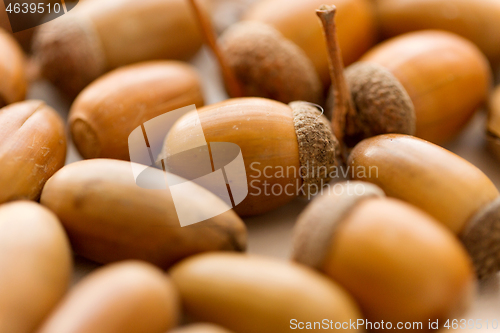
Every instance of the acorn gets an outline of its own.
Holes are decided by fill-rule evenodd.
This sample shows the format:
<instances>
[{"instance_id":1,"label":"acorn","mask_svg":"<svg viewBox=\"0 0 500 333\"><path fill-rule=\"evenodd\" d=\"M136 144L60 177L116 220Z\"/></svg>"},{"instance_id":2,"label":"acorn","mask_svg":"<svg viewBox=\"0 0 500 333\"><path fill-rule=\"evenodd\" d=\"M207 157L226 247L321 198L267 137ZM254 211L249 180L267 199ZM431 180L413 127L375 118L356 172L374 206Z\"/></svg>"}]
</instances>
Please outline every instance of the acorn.
<instances>
[{"instance_id":1,"label":"acorn","mask_svg":"<svg viewBox=\"0 0 500 333\"><path fill-rule=\"evenodd\" d=\"M498 190L488 177L479 169L464 159L434 144L411 136L388 134L364 140L353 149L348 160L351 178L365 181L378 185L387 195L410 203L433 216L455 234L460 237L472 258L479 278L485 277L500 270L500 240L497 233L500 228L500 199Z\"/></svg>"},{"instance_id":2,"label":"acorn","mask_svg":"<svg viewBox=\"0 0 500 333\"><path fill-rule=\"evenodd\" d=\"M486 104L492 80L492 73L487 59L473 43L455 34L443 31L426 30L402 35L384 42L374 47L359 60L380 65L392 73L402 85L410 97L415 109L416 117L416 136L437 144L443 144L455 137L465 126L477 110Z\"/></svg>"},{"instance_id":3,"label":"acorn","mask_svg":"<svg viewBox=\"0 0 500 333\"><path fill-rule=\"evenodd\" d=\"M416 208L399 200L385 197L381 189L370 183L348 181L336 184L333 190L315 198L299 216L294 232L293 258L298 262L319 270L345 288L356 300L366 318L366 330L376 330L384 322L387 330L399 328L399 323L420 323L421 327L414 327L415 330L431 331L428 326L428 320L440 322L463 315L474 299L476 283L472 264L464 248L452 233L430 216Z\"/></svg>"},{"instance_id":4,"label":"acorn","mask_svg":"<svg viewBox=\"0 0 500 333\"><path fill-rule=\"evenodd\" d=\"M459 1L451 0L378 0L375 2L377 15L379 19L381 32L386 38L417 30L428 29L436 29L449 31L468 39L479 47L492 63L497 64L500 59L500 22L498 18L500 14L500 3L496 1L482 0L463 0Z\"/></svg>"},{"instance_id":5,"label":"acorn","mask_svg":"<svg viewBox=\"0 0 500 333\"><path fill-rule=\"evenodd\" d=\"M129 259L144 260L162 268L167 268L184 257L207 251L245 251L247 232L243 221L221 200L211 193L195 184L186 184L185 179L134 163L109 159L91 159L70 164L62 168L48 181L43 190L40 201L45 206L52 210L59 218L69 237L74 251L78 254L93 261L104 264ZM135 180L134 171L138 168L143 170ZM174 185L183 184L187 185L175 188Z\"/></svg>"},{"instance_id":6,"label":"acorn","mask_svg":"<svg viewBox=\"0 0 500 333\"><path fill-rule=\"evenodd\" d=\"M126 160L130 159L129 152L128 137L133 130L149 120L170 111L189 105L204 106L200 77L193 67L185 63L177 61L152 61L122 67L110 72L93 82L80 93L71 107L69 118L69 125L73 140L81 155L85 158L112 158Z\"/></svg>"},{"instance_id":7,"label":"acorn","mask_svg":"<svg viewBox=\"0 0 500 333\"><path fill-rule=\"evenodd\" d=\"M33 48L34 58L41 68L42 74L70 97L74 98L82 89L98 77L112 69L122 66L147 60L166 59L187 60L197 52L201 45L202 41L189 5L183 0L144 0L140 1L126 0L109 0L105 1L85 1L63 16L39 27L33 39ZM202 1L202 5L206 6L206 1Z\"/></svg>"},{"instance_id":8,"label":"acorn","mask_svg":"<svg viewBox=\"0 0 500 333\"><path fill-rule=\"evenodd\" d=\"M57 217L50 211L37 203L26 201L18 201L0 205L0 333L32 333L63 297L70 283L73 270L71 248L67 237Z\"/></svg>"},{"instance_id":9,"label":"acorn","mask_svg":"<svg viewBox=\"0 0 500 333\"><path fill-rule=\"evenodd\" d=\"M283 333L314 322L327 322L329 328L334 329L336 323L344 324L360 320L362 316L351 296L339 285L311 269L299 264L256 256L240 254L210 253L191 257L182 261L170 269L169 273L180 294L186 313L194 318L215 323L239 333ZM351 332L364 331L362 327L353 326Z\"/></svg>"},{"instance_id":10,"label":"acorn","mask_svg":"<svg viewBox=\"0 0 500 333\"><path fill-rule=\"evenodd\" d=\"M490 98L489 107L488 119L486 136L489 149L494 156L500 160L500 86L498 86L493 92Z\"/></svg>"},{"instance_id":11,"label":"acorn","mask_svg":"<svg viewBox=\"0 0 500 333\"><path fill-rule=\"evenodd\" d=\"M311 60L325 87L330 85L328 52L323 39L323 33L314 11L326 2L323 0L267 0L259 1L252 5L244 15L242 20L256 21L264 23L273 27L285 37L301 48ZM374 7L369 0L338 0L334 2L339 12L337 17L339 41L343 59L346 66L359 59L377 40L378 29Z\"/></svg>"},{"instance_id":12,"label":"acorn","mask_svg":"<svg viewBox=\"0 0 500 333\"><path fill-rule=\"evenodd\" d=\"M323 90L321 82L313 64L302 49L286 38L277 30L271 26L258 22L245 21L234 24L230 27L216 40L209 16L203 8L199 6L198 0L190 0L208 45L212 50L219 63L228 93L232 97L260 97L273 99L285 103L300 100L316 103L321 103Z\"/></svg>"},{"instance_id":13,"label":"acorn","mask_svg":"<svg viewBox=\"0 0 500 333\"><path fill-rule=\"evenodd\" d=\"M112 264L96 270L86 277L73 288L36 332L43 333L63 332L68 333L92 332L111 333L155 333L164 332L177 324L180 308L178 293L171 281L161 270L149 264L137 261L127 261L116 264Z\"/></svg>"},{"instance_id":14,"label":"acorn","mask_svg":"<svg viewBox=\"0 0 500 333\"><path fill-rule=\"evenodd\" d=\"M19 45L13 37L6 31L0 28L0 48L2 51L0 54L0 75L2 78L0 85L0 107L3 107L9 104L24 100L27 92L28 83L26 77L26 66L24 53Z\"/></svg>"},{"instance_id":15,"label":"acorn","mask_svg":"<svg viewBox=\"0 0 500 333\"><path fill-rule=\"evenodd\" d=\"M0 110L0 203L22 199L29 200L38 200L45 182L58 170L63 167L66 157L66 151L67 147L63 121L56 111L41 101L31 100L12 104L1 109Z\"/></svg>"},{"instance_id":16,"label":"acorn","mask_svg":"<svg viewBox=\"0 0 500 333\"><path fill-rule=\"evenodd\" d=\"M362 62L351 65L344 74L342 56L337 35L337 29L335 21L336 7L324 5L316 12L322 23L329 56L331 79L333 88L326 111L327 116L333 118L333 129L337 138L347 150L353 147L360 141L366 138L381 134L390 133L415 134L415 112L412 102L405 89L391 73L380 66Z\"/></svg>"},{"instance_id":17,"label":"acorn","mask_svg":"<svg viewBox=\"0 0 500 333\"><path fill-rule=\"evenodd\" d=\"M203 153L201 148L194 149L195 154L180 165L171 162L171 157L178 152L188 151L194 147L200 147L199 124L203 129L204 139L208 142L229 142L239 146L244 163L249 190L248 195L234 210L241 216L250 216L264 213L285 204L298 195L309 195L316 193L332 178L331 174L339 163L339 144L332 132L330 123L315 106L305 102L294 102L287 105L280 102L261 98L236 98L204 107L186 114L177 121L166 136L162 151L158 157L159 161L165 161L165 169L188 179L195 179L200 172L199 156Z\"/></svg>"}]
</instances>

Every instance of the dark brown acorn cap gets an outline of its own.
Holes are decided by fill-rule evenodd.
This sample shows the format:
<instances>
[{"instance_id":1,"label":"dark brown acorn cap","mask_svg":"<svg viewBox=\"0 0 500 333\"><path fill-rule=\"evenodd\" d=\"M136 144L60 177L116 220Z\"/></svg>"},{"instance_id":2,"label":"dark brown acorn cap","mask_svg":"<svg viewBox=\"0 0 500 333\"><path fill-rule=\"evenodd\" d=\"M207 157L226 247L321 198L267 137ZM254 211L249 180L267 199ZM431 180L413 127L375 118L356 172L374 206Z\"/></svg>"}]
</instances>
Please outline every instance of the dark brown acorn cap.
<instances>
[{"instance_id":1,"label":"dark brown acorn cap","mask_svg":"<svg viewBox=\"0 0 500 333\"><path fill-rule=\"evenodd\" d=\"M73 98L90 83L105 72L107 67L105 54L102 48L100 40L90 21L80 20L73 16L59 18L42 25L37 31L33 40L33 46L34 58L40 67L42 75L48 79L56 86L70 97Z\"/></svg>"},{"instance_id":2,"label":"dark brown acorn cap","mask_svg":"<svg viewBox=\"0 0 500 333\"><path fill-rule=\"evenodd\" d=\"M478 278L481 279L500 271L500 197L495 200L476 213L468 223L466 229L462 232L461 237L464 244L472 258Z\"/></svg>"},{"instance_id":3,"label":"dark brown acorn cap","mask_svg":"<svg viewBox=\"0 0 500 333\"><path fill-rule=\"evenodd\" d=\"M352 147L360 141L367 138L382 134L394 133L403 134L414 135L416 130L416 118L413 104L408 94L396 77L386 69L379 65L366 62L361 62L352 65L346 69L345 76L350 89L356 111L356 116L348 114L346 119L345 142L348 147Z\"/></svg>"}]
</instances>

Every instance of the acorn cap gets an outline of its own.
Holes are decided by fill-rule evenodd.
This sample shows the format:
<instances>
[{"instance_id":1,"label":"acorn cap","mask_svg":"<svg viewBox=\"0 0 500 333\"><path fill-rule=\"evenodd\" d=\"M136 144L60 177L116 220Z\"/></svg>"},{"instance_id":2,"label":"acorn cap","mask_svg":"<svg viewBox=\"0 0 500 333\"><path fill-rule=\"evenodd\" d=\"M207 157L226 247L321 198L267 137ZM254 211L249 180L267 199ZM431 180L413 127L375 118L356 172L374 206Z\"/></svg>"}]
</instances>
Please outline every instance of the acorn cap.
<instances>
[{"instance_id":1,"label":"acorn cap","mask_svg":"<svg viewBox=\"0 0 500 333\"><path fill-rule=\"evenodd\" d=\"M466 229L462 232L461 237L462 241L467 249L472 259L479 279L486 277L499 271L500 269L500 196L475 214L467 225Z\"/></svg>"},{"instance_id":2,"label":"acorn cap","mask_svg":"<svg viewBox=\"0 0 500 333\"><path fill-rule=\"evenodd\" d=\"M106 71L106 58L99 38L90 21L86 21L73 15L67 15L40 26L35 35L33 41L33 47L34 57L40 66L42 75L48 79L56 86L70 97L73 98L86 86Z\"/></svg>"},{"instance_id":3,"label":"acorn cap","mask_svg":"<svg viewBox=\"0 0 500 333\"><path fill-rule=\"evenodd\" d=\"M359 62L348 67L345 73L347 82L350 88L355 108L357 112L355 118L347 114L345 136L345 142L348 147L352 147L363 139L382 134L394 133L414 135L416 130L416 118L413 104L408 94L404 88L394 75L382 66L366 62Z\"/></svg>"},{"instance_id":4,"label":"acorn cap","mask_svg":"<svg viewBox=\"0 0 500 333\"><path fill-rule=\"evenodd\" d=\"M332 131L330 123L327 119L315 105L307 102L298 101L288 104L292 109L294 120L294 125L299 147L300 177L302 178L306 195L310 194L313 187L316 193L326 184L331 180L330 175L334 167L338 166L340 151L340 146Z\"/></svg>"},{"instance_id":5,"label":"acorn cap","mask_svg":"<svg viewBox=\"0 0 500 333\"><path fill-rule=\"evenodd\" d=\"M284 37L275 29L263 23L249 21L245 21L233 25L224 32L218 42L228 64L233 70L242 87L244 96L265 97L287 103L299 100L304 100L309 102L320 103L322 98L322 86L318 75L312 62L300 48Z\"/></svg>"},{"instance_id":6,"label":"acorn cap","mask_svg":"<svg viewBox=\"0 0 500 333\"><path fill-rule=\"evenodd\" d=\"M345 218L358 203L368 198L385 196L384 191L377 186L370 183L355 181L347 181L349 182L339 183L334 186L341 186L341 193L338 194L339 190L334 188L326 194L318 197L304 210L299 217L294 231L293 248L293 260L320 270L331 243L334 239L337 230ZM357 194L356 187L361 185L364 189L361 194Z\"/></svg>"}]
</instances>

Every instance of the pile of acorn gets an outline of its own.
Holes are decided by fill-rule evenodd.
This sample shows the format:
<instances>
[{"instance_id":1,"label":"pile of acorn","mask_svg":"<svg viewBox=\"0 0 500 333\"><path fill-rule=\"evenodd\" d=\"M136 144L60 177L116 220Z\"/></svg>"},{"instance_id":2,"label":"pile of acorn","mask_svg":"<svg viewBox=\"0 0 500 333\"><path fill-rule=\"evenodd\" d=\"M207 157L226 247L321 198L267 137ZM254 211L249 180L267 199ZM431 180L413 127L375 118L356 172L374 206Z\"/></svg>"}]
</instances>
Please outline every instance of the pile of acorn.
<instances>
[{"instance_id":1,"label":"pile of acorn","mask_svg":"<svg viewBox=\"0 0 500 333\"><path fill-rule=\"evenodd\" d=\"M478 281L500 271L500 193L486 175L471 163L439 146L455 138L479 109L490 104L486 137L492 152L500 157L500 87L492 94L493 68L500 62L500 2L485 0L333 0L326 6L323 0L260 0L250 7L243 17L217 37L212 26L214 0L82 0L75 9L29 33L13 34L0 30L0 302L0 333L281 333L309 326L311 331L324 331L324 319L337 328L363 331L367 328L341 325L363 319L375 323L423 323L422 330L430 331L429 322L460 318L474 299ZM277 195L250 195L232 210L192 225L181 228L172 193L167 189L147 189L136 185L130 162L128 138L132 131L151 119L190 104L199 108L179 118L157 145L164 148L155 159L164 161L170 151L185 151L197 146L200 140L197 122L201 122L206 142L232 142L240 147L248 180L255 180L264 194L264 185L292 188ZM242 217L263 214L291 202L302 187L307 195L336 181L336 190L317 195L296 220L291 262L244 254L248 235ZM216 58L230 99L205 107L200 77L194 67L185 62L199 50L204 39ZM47 79L72 101L67 125L43 100L24 100L29 86L38 75ZM197 217L224 202L206 189L196 195L178 190L177 197ZM74 254L104 265L70 288ZM84 161L65 165L67 147L66 128ZM331 179L333 170L350 167L348 182ZM302 170L281 176L266 176L267 169ZM197 167L180 169L178 176L194 180ZM28 57L22 49L28 39L32 39ZM163 178L164 169L148 171Z\"/></svg>"}]
</instances>

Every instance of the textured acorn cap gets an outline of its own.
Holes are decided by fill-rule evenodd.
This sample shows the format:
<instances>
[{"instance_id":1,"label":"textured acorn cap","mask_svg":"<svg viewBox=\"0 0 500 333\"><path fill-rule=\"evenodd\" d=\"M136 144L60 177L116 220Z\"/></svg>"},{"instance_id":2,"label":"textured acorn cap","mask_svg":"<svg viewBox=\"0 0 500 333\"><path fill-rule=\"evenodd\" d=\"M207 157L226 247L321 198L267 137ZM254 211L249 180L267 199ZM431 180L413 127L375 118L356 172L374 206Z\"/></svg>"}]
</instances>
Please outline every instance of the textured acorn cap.
<instances>
[{"instance_id":1,"label":"textured acorn cap","mask_svg":"<svg viewBox=\"0 0 500 333\"><path fill-rule=\"evenodd\" d=\"M80 19L75 16L68 14L68 15L49 22L39 27L33 39L33 48L34 58L40 66L42 75L48 79L56 86L70 97L73 98L86 86L106 71L106 58L99 38L90 21Z\"/></svg>"},{"instance_id":2,"label":"textured acorn cap","mask_svg":"<svg viewBox=\"0 0 500 333\"><path fill-rule=\"evenodd\" d=\"M347 68L345 73L347 82L350 88L353 100L357 113L355 117L347 115L345 137L345 142L348 147L352 147L362 140L377 135L391 133L414 135L416 130L416 118L413 104L407 92L398 80L386 69L379 65L365 62L361 62L352 65Z\"/></svg>"},{"instance_id":3,"label":"textured acorn cap","mask_svg":"<svg viewBox=\"0 0 500 333\"><path fill-rule=\"evenodd\" d=\"M340 151L340 145L333 133L330 123L327 119L316 106L307 102L298 101L288 104L292 109L294 120L294 125L299 147L300 175L304 183L304 189L307 195L314 189L316 193L326 184L331 180L330 175L334 167L338 166Z\"/></svg>"},{"instance_id":4,"label":"textured acorn cap","mask_svg":"<svg viewBox=\"0 0 500 333\"><path fill-rule=\"evenodd\" d=\"M499 197L475 214L468 224L466 228L462 233L461 238L473 261L478 278L483 278L500 271L500 197Z\"/></svg>"},{"instance_id":5,"label":"textured acorn cap","mask_svg":"<svg viewBox=\"0 0 500 333\"><path fill-rule=\"evenodd\" d=\"M263 97L280 101L284 103L300 100L317 103L321 102L323 89L318 75L311 61L301 49L281 35L276 29L259 22L245 21L233 25L223 33L219 40L219 45L228 65L233 69L238 80L242 86L244 95L248 96Z\"/></svg>"},{"instance_id":6,"label":"textured acorn cap","mask_svg":"<svg viewBox=\"0 0 500 333\"><path fill-rule=\"evenodd\" d=\"M358 203L368 198L385 196L384 191L377 186L370 183L355 181L342 182L334 185L342 189L333 188L326 194L318 197L314 199L299 217L294 231L293 248L293 260L306 265L317 269L321 268L328 250L337 230L346 217ZM363 192L358 195L356 190L357 186L363 186Z\"/></svg>"}]
</instances>

